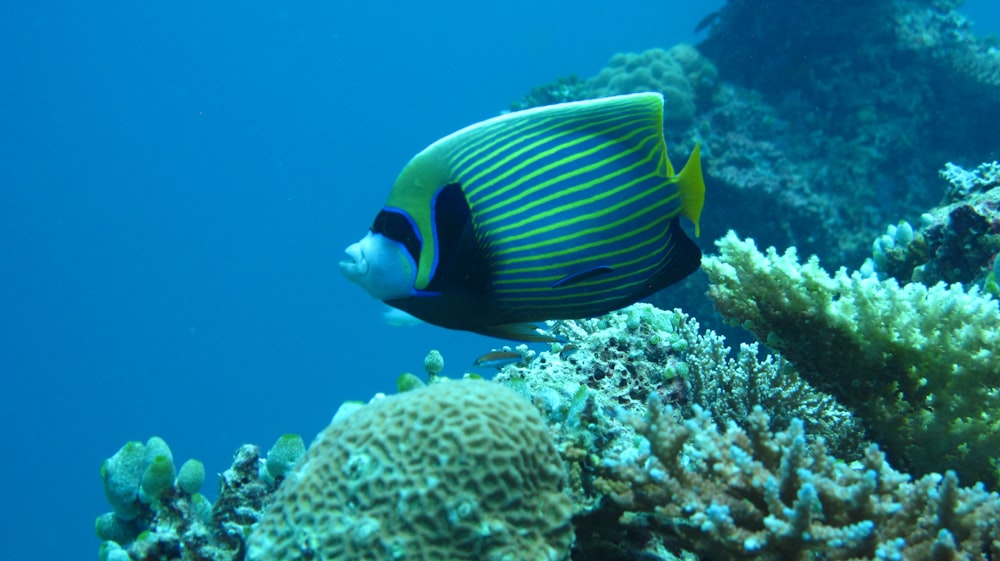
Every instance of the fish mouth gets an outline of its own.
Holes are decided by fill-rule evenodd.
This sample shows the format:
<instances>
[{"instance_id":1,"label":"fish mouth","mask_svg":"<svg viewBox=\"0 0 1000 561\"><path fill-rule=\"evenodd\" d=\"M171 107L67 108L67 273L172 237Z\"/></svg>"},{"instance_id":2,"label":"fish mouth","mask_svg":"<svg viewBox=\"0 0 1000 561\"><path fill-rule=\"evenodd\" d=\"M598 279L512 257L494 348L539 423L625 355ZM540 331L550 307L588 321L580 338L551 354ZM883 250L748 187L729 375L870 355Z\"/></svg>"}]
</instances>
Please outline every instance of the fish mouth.
<instances>
[{"instance_id":1,"label":"fish mouth","mask_svg":"<svg viewBox=\"0 0 1000 561\"><path fill-rule=\"evenodd\" d=\"M345 252L350 259L340 261L339 265L342 273L350 279L354 280L364 276L368 273L369 267L368 261L366 260L360 243L355 243L346 248Z\"/></svg>"}]
</instances>

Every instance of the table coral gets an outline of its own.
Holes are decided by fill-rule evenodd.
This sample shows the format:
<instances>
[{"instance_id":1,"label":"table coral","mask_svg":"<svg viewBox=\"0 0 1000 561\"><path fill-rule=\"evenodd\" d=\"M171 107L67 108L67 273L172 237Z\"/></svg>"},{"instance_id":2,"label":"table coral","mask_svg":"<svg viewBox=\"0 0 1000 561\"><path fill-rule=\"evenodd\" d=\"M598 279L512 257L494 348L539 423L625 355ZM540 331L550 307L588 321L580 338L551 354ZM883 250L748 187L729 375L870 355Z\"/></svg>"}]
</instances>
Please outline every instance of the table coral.
<instances>
[{"instance_id":1,"label":"table coral","mask_svg":"<svg viewBox=\"0 0 1000 561\"><path fill-rule=\"evenodd\" d=\"M954 469L965 482L981 481L995 489L1000 483L1000 348L1000 313L997 302L972 289L940 284L930 287L915 282L902 287L897 282L840 270L832 277L819 266L816 257L800 264L793 247L781 256L772 248L762 255L751 240L741 240L732 232L716 242L721 253L704 259L703 266L712 284L709 293L722 315L742 325L790 360L810 383L834 395L864 421L870 437L884 448L894 463L918 474Z\"/></svg>"}]
</instances>

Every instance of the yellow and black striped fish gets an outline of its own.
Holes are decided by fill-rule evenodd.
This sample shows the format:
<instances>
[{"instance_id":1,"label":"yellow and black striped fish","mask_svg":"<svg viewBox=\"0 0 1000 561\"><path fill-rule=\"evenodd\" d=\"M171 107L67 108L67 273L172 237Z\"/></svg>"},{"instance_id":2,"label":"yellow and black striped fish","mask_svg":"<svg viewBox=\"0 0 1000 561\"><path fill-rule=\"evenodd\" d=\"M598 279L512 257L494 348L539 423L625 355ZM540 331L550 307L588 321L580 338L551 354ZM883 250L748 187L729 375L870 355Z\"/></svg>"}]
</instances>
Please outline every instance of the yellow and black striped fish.
<instances>
[{"instance_id":1,"label":"yellow and black striped fish","mask_svg":"<svg viewBox=\"0 0 1000 561\"><path fill-rule=\"evenodd\" d=\"M366 237L346 250L350 260L341 262L342 273L378 299L430 323L509 339L542 340L531 324L542 320L591 317L627 306L683 278L699 268L701 252L679 226L680 214L693 221L696 235L705 191L697 146L681 172L676 175L667 155L663 134L663 97L657 93L643 93L541 107L500 116L464 128L435 142L413 158L402 171Z\"/></svg>"}]
</instances>

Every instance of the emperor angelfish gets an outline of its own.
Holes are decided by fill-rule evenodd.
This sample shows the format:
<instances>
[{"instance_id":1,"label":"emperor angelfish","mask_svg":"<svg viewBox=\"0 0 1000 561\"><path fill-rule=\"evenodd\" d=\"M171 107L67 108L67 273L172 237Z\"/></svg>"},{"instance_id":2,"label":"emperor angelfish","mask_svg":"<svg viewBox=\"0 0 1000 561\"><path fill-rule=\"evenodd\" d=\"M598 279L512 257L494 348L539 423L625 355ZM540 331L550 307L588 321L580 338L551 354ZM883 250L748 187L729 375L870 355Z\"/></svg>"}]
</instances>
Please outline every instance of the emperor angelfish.
<instances>
[{"instance_id":1,"label":"emperor angelfish","mask_svg":"<svg viewBox=\"0 0 1000 561\"><path fill-rule=\"evenodd\" d=\"M509 339L531 341L552 340L535 332L534 322L597 316L630 305L691 274L700 264L701 252L678 224L681 214L692 221L697 236L705 189L697 146L678 175L669 161L663 135L663 96L658 93L642 93L540 107L503 115L469 126L438 140L416 155L402 170L366 237L346 249L350 260L339 263L343 274L376 298L431 324Z\"/></svg>"}]
</instances>

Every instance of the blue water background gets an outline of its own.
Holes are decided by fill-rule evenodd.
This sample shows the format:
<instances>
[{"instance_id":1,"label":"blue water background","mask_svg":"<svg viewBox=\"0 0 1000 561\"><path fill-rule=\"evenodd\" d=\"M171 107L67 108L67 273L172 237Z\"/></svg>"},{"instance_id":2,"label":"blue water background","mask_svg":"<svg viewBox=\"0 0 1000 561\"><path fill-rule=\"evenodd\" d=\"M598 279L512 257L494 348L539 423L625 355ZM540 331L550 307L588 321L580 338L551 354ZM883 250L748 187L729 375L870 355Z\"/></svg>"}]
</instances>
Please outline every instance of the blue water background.
<instances>
[{"instance_id":1,"label":"blue water background","mask_svg":"<svg viewBox=\"0 0 1000 561\"><path fill-rule=\"evenodd\" d=\"M470 370L473 358L503 342L427 326L391 328L380 318L385 307L342 278L337 268L344 247L364 234L399 169L413 153L451 130L496 114L535 86L572 73L591 77L616 53L695 40L694 25L723 1L692 3L643 0L479 3L477 2L214 2L21 3L0 9L0 399L4 512L0 532L6 558L95 559L98 545L91 526L95 516L106 510L98 466L125 442L160 435L170 443L177 461L199 457L209 470L206 494L215 497L215 473L228 467L233 450L246 441L268 446L287 431L313 438L345 399L368 399L377 391L392 392L400 372L420 372L426 351L441 348L452 377ZM976 0L965 6L981 32L1000 32L1000 10L993 0Z\"/></svg>"}]
</instances>

